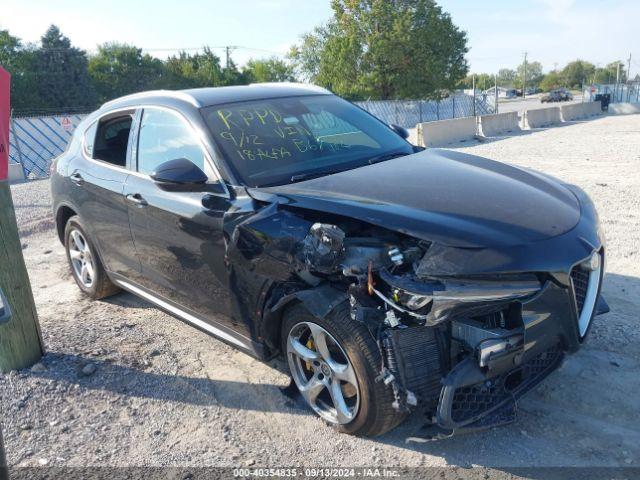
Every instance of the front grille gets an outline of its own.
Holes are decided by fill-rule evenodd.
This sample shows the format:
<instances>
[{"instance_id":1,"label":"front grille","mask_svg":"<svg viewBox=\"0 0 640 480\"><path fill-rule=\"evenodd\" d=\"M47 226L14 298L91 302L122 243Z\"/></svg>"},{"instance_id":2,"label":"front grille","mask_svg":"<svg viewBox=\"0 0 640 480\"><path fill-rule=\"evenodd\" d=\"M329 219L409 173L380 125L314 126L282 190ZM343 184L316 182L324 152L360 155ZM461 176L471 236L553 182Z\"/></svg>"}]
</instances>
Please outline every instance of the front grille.
<instances>
[{"instance_id":1,"label":"front grille","mask_svg":"<svg viewBox=\"0 0 640 480\"><path fill-rule=\"evenodd\" d=\"M573 288L577 307L578 317L581 315L583 308L589 283L590 273L588 270L577 264L571 271L571 277L573 284Z\"/></svg>"},{"instance_id":2,"label":"front grille","mask_svg":"<svg viewBox=\"0 0 640 480\"><path fill-rule=\"evenodd\" d=\"M512 398L517 398L544 378L558 361L563 352L556 346L537 355L522 365L520 369L513 370L477 384L456 389L451 408L451 419L457 423L462 423L470 420L491 410Z\"/></svg>"}]
</instances>

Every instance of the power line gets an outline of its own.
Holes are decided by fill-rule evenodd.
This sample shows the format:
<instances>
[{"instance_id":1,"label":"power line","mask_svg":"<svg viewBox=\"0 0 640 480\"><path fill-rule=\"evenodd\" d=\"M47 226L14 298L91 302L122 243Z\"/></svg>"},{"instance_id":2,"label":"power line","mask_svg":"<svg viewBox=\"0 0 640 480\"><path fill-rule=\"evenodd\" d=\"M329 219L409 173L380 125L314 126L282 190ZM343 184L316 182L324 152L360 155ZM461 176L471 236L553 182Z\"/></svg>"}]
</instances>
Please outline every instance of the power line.
<instances>
[{"instance_id":1,"label":"power line","mask_svg":"<svg viewBox=\"0 0 640 480\"><path fill-rule=\"evenodd\" d=\"M207 45L199 47L138 47L134 45L125 44L122 45L133 47L145 52L169 52L192 51L201 51L206 49L217 50L244 50L268 53L280 56L285 56L287 52L254 47L231 45L221 45L211 46ZM77 50L87 52L96 53L100 50L98 48L86 49L75 46L71 46L69 47L37 47L36 50L51 52L66 52L70 50ZM25 48L27 52L30 48Z\"/></svg>"}]
</instances>

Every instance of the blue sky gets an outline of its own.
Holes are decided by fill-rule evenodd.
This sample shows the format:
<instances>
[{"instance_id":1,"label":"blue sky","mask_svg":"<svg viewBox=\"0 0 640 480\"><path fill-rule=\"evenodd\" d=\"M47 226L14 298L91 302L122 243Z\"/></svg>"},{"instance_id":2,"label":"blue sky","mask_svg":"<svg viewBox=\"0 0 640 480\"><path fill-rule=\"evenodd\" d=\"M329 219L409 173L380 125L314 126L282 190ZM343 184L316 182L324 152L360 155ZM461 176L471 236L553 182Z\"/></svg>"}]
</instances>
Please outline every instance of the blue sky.
<instances>
[{"instance_id":1,"label":"blue sky","mask_svg":"<svg viewBox=\"0 0 640 480\"><path fill-rule=\"evenodd\" d=\"M329 0L154 0L113 0L97 2L82 0L2 0L0 26L27 41L37 41L49 24L56 23L75 44L92 52L99 43L110 41L127 42L149 50L152 54L162 57L172 53L171 49L232 45L247 47L233 51L233 59L241 64L251 57L262 57L285 53L300 35L328 19L331 13ZM640 41L637 33L640 16L640 0L440 0L440 4L451 14L454 22L468 33L471 47L468 57L473 71L492 73L503 67L512 68L522 61L523 52L528 51L528 59L541 61L545 70L553 69L556 62L560 67L572 59L583 58L603 65L616 59L626 59L632 53L632 72L640 72Z\"/></svg>"}]
</instances>

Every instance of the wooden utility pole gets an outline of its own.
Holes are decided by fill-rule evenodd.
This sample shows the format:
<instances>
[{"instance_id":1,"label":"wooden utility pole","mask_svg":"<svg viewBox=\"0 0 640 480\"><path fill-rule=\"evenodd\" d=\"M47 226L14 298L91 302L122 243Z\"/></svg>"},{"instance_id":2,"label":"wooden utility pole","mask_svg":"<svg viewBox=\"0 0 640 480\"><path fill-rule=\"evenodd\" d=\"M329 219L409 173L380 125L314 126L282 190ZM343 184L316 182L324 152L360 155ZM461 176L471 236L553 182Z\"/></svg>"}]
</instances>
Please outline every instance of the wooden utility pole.
<instances>
[{"instance_id":1,"label":"wooden utility pole","mask_svg":"<svg viewBox=\"0 0 640 480\"><path fill-rule=\"evenodd\" d=\"M476 114L476 90L475 73L472 77L473 98L473 115L475 118Z\"/></svg>"},{"instance_id":2,"label":"wooden utility pole","mask_svg":"<svg viewBox=\"0 0 640 480\"><path fill-rule=\"evenodd\" d=\"M523 82L522 95L523 99L526 98L526 90L527 70L527 52L524 52L523 76Z\"/></svg>"},{"instance_id":3,"label":"wooden utility pole","mask_svg":"<svg viewBox=\"0 0 640 480\"><path fill-rule=\"evenodd\" d=\"M2 289L13 314L9 322L0 326L0 371L5 372L15 369L20 369L31 366L39 360L44 353L34 300L22 252L11 194L8 182L9 124L9 114L10 110L9 95L10 75L0 67L0 289Z\"/></svg>"},{"instance_id":4,"label":"wooden utility pole","mask_svg":"<svg viewBox=\"0 0 640 480\"><path fill-rule=\"evenodd\" d=\"M6 456L4 451L4 447L2 435L2 431L0 429L0 479L3 479L8 478L8 474L6 460Z\"/></svg>"},{"instance_id":5,"label":"wooden utility pole","mask_svg":"<svg viewBox=\"0 0 640 480\"><path fill-rule=\"evenodd\" d=\"M498 93L497 78L497 74L494 74L494 102L495 104L494 113L499 113L498 108L498 104L499 98Z\"/></svg>"}]
</instances>

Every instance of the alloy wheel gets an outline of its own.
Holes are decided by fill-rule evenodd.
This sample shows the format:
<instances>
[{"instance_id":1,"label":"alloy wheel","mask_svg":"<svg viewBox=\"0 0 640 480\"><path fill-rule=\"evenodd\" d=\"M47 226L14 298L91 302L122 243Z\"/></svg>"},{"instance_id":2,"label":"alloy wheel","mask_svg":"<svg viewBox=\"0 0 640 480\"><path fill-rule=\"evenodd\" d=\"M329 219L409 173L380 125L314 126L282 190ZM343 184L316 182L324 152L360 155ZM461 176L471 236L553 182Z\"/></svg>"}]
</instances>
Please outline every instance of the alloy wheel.
<instances>
[{"instance_id":1,"label":"alloy wheel","mask_svg":"<svg viewBox=\"0 0 640 480\"><path fill-rule=\"evenodd\" d=\"M94 282L94 277L95 267L93 255L86 239L82 233L76 229L70 230L69 239L68 251L74 273L79 282L86 288L91 288Z\"/></svg>"},{"instance_id":2,"label":"alloy wheel","mask_svg":"<svg viewBox=\"0 0 640 480\"><path fill-rule=\"evenodd\" d=\"M289 333L287 340L287 355L291 374L302 396L316 413L329 422L335 424L344 425L354 420L358 412L360 400L360 394L356 374L352 365L344 350L332 335L322 327L312 322L302 322L295 325Z\"/></svg>"}]
</instances>

